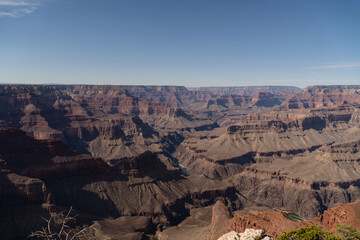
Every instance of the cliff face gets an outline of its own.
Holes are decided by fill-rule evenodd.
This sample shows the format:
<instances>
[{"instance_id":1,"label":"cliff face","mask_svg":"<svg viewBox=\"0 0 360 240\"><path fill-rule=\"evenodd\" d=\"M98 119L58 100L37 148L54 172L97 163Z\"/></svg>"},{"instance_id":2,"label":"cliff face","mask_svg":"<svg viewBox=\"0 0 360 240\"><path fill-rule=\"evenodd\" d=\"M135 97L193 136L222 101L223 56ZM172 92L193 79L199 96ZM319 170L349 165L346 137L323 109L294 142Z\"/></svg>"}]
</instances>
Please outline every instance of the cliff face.
<instances>
[{"instance_id":1,"label":"cliff face","mask_svg":"<svg viewBox=\"0 0 360 240\"><path fill-rule=\"evenodd\" d=\"M141 101L137 95L139 94L132 95L122 86L103 86L81 85L68 86L57 86L55 87L66 93L75 100L83 104L88 106L96 111L101 111L108 114L115 114L120 113L124 114L137 115L142 114L151 115L168 114L172 108L177 108L178 104L170 98L164 98L167 100L161 101L157 101L152 97L143 97ZM128 86L128 89L133 89Z\"/></svg>"},{"instance_id":2,"label":"cliff face","mask_svg":"<svg viewBox=\"0 0 360 240\"><path fill-rule=\"evenodd\" d=\"M123 85L125 86L121 86L128 91L131 95L140 99L155 103L164 103L175 102L179 104L183 104L187 103L187 100L191 100L191 96L186 88L182 86L129 86Z\"/></svg>"},{"instance_id":3,"label":"cliff face","mask_svg":"<svg viewBox=\"0 0 360 240\"><path fill-rule=\"evenodd\" d=\"M288 109L301 109L325 107L340 105L345 102L352 103L360 104L360 85L346 86L342 86L314 86L308 87L302 91L298 93L283 103L282 107Z\"/></svg>"},{"instance_id":4,"label":"cliff face","mask_svg":"<svg viewBox=\"0 0 360 240\"><path fill-rule=\"evenodd\" d=\"M269 92L257 92L254 96L231 95L222 95L206 99L204 107L209 110L227 109L242 108L247 109L245 108L258 107L268 107L270 108L279 105L286 100L286 94L273 94Z\"/></svg>"},{"instance_id":5,"label":"cliff face","mask_svg":"<svg viewBox=\"0 0 360 240\"><path fill-rule=\"evenodd\" d=\"M6 127L13 127L20 128L26 131L31 135L36 136L39 138L51 138L62 139L62 132L56 129L66 127L69 121L66 115L70 113L82 115L86 112L78 103L74 101L67 95L49 86L30 86L0 86L0 94L1 98L0 103L1 113L0 118L1 126Z\"/></svg>"}]
</instances>

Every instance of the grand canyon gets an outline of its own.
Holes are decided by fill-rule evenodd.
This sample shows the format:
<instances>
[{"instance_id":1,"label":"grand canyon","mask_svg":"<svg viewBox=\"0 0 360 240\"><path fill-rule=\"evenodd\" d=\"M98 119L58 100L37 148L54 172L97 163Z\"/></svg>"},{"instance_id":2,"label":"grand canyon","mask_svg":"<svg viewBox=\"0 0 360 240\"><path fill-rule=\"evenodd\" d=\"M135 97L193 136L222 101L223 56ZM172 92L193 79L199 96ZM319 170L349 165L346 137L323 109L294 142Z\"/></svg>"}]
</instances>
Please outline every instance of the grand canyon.
<instances>
[{"instance_id":1,"label":"grand canyon","mask_svg":"<svg viewBox=\"0 0 360 240\"><path fill-rule=\"evenodd\" d=\"M314 225L336 233L336 225L345 224L360 229L360 85L342 85L310 86L303 89L289 86L210 87L188 88L181 86L102 85L28 85L2 84L0 91L0 239L23 239L46 225L45 219L53 212L66 212L71 206L76 214L78 224L93 225L97 239L128 240L156 239L163 240L215 240L232 231L243 233L247 228L260 229L273 238L280 236L283 232Z\"/></svg>"}]
</instances>

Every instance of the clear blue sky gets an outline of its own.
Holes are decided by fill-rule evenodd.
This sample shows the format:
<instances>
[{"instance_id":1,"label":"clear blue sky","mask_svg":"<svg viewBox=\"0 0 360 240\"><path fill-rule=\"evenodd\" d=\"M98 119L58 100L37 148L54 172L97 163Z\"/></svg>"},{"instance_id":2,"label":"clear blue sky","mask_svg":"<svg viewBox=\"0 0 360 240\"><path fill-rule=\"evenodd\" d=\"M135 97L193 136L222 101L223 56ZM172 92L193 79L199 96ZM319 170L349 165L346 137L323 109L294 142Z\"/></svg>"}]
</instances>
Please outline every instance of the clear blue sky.
<instances>
[{"instance_id":1,"label":"clear blue sky","mask_svg":"<svg viewBox=\"0 0 360 240\"><path fill-rule=\"evenodd\" d=\"M199 86L289 85L302 87L318 84L360 84L360 0L177 0L0 0L0 83L129 84L149 84Z\"/></svg>"}]
</instances>

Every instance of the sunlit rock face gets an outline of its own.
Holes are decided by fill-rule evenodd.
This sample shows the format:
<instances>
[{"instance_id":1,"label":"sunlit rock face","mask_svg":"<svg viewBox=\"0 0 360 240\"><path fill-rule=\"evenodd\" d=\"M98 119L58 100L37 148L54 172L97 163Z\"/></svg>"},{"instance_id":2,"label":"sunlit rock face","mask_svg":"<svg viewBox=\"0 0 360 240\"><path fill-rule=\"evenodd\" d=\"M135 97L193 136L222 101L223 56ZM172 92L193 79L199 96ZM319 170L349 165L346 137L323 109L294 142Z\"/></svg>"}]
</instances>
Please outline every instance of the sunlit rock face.
<instances>
[{"instance_id":1,"label":"sunlit rock face","mask_svg":"<svg viewBox=\"0 0 360 240\"><path fill-rule=\"evenodd\" d=\"M264 230L260 229L247 229L242 233L238 233L234 231L228 232L230 233L225 234L219 238L217 239L220 240L256 240L260 239L267 240L272 240L273 238L269 236L263 236L264 234Z\"/></svg>"}]
</instances>

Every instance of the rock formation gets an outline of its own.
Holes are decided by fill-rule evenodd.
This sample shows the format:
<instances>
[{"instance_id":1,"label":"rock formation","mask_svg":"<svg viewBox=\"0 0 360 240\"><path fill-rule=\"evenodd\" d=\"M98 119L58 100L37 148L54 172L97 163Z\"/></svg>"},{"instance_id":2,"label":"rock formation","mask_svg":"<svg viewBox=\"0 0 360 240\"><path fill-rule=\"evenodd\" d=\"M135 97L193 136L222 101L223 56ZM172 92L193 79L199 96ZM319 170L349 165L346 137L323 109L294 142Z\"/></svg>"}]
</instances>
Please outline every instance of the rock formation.
<instances>
[{"instance_id":1,"label":"rock formation","mask_svg":"<svg viewBox=\"0 0 360 240\"><path fill-rule=\"evenodd\" d=\"M225 234L219 238L217 239L220 240L261 240L259 239L267 240L271 240L274 238L267 236L263 236L264 232L262 229L257 229L257 230L249 228L242 233L238 233L234 231L228 232L230 233Z\"/></svg>"},{"instance_id":2,"label":"rock formation","mask_svg":"<svg viewBox=\"0 0 360 240\"><path fill-rule=\"evenodd\" d=\"M275 237L284 231L315 223L332 230L337 223L345 223L357 227L357 205L337 205L355 202L360 198L360 137L360 103L359 86L313 86L302 90L292 87L270 87L208 88L189 89L176 86L13 85L12 85L0 85L0 208L2 212L0 234L6 239L26 236L29 232L42 224L41 217L56 209L62 210L72 206L79 212L83 222L97 221L98 235L103 238L120 239L139 239L156 234L161 239L181 239L191 232L195 239L215 240L230 231L243 232L248 228L263 229L268 234ZM312 222L287 222L293 212L301 219L312 219L323 213Z\"/></svg>"}]
</instances>

